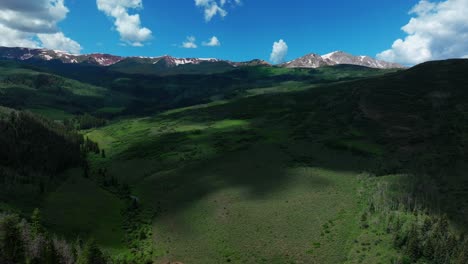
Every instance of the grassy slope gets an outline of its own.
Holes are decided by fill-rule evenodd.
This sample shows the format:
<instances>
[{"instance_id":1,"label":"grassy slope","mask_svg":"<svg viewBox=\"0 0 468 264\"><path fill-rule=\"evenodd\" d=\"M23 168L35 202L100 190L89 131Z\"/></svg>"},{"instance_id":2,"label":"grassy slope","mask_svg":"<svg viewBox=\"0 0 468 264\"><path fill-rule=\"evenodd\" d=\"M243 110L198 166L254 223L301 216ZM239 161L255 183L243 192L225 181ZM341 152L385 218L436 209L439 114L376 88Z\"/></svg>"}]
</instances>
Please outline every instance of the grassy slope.
<instances>
[{"instance_id":1,"label":"grassy slope","mask_svg":"<svg viewBox=\"0 0 468 264\"><path fill-rule=\"evenodd\" d=\"M89 131L88 135L106 149L107 158L92 157L93 168L107 167L111 175L130 183L145 209L154 212L154 239L158 261L180 261L188 263L217 263L230 260L235 263L284 262L323 263L347 261L351 263L387 263L396 252L390 249L391 238L383 234L380 226L363 231L359 226L360 213L366 201L359 194L363 184L358 174L375 165L375 159L385 154L385 144L394 143L395 147L409 146L404 140L411 138L416 144L410 150L420 150L421 143L414 139L426 134L429 117L416 114L438 112L446 114L449 105L456 105L458 109L465 109L465 68L458 65L455 69L449 62L447 73L438 65L429 68L416 68L401 74L337 84L316 84L327 78L277 84L273 87L256 84L256 89L245 92L247 98L219 101L203 105L172 110L152 117L123 120L96 130ZM91 228L105 225L109 220L96 210L89 213L94 218L87 231L112 248L119 249L121 245L107 243L106 238L113 228ZM50 198L48 214L52 222L55 208L64 206L56 200L73 201L73 195L85 190L73 187L74 192L66 191L56 194L60 199ZM88 197L106 197L102 190L81 182L79 185L92 192ZM106 214L117 215L119 201L108 198L106 204L112 205ZM82 207L70 207L70 215L79 215ZM75 225L65 218L63 231ZM335 68L325 69L331 78L336 75ZM278 72L268 72L271 78L278 74L280 80L285 76ZM259 68L253 71L254 79L263 74ZM309 70L297 70L295 75L310 74Z\"/></svg>"},{"instance_id":2,"label":"grassy slope","mask_svg":"<svg viewBox=\"0 0 468 264\"><path fill-rule=\"evenodd\" d=\"M106 166L113 175L131 183L145 207L155 211L154 236L158 261L179 261L193 263L217 263L227 261L238 263L310 262L386 263L399 254L392 248L392 237L384 232L385 227L374 221L371 228L363 230L359 226L361 211L367 200L357 192L363 186L358 173L394 161L386 159L386 150L391 150L406 162L397 169L404 170L424 162L419 161L421 154L408 161L408 153L415 153L431 146L424 142L436 142L441 151L451 151L454 143L445 139L441 129L449 121L450 129L466 125L463 112L466 97L464 72L466 60L430 63L401 73L359 81L325 85L310 85L290 83L271 88L251 90L245 98L170 111L150 118L121 121L104 128L90 132L89 136L99 141L109 150L110 156L106 159L95 158L94 166ZM458 177L458 181L441 185L442 191L446 193L447 212L460 207L460 203L450 199L453 187L463 181L459 174L451 174ZM437 157L437 151L426 150L423 155ZM449 105L456 105L459 110L455 111ZM419 141L418 136L432 141Z\"/></svg>"},{"instance_id":3,"label":"grassy slope","mask_svg":"<svg viewBox=\"0 0 468 264\"><path fill-rule=\"evenodd\" d=\"M339 150L324 147L320 142L330 140L330 135L339 134L340 126L321 122L328 114L319 101L314 99L316 94L323 94L329 87L307 90L301 93L269 94L164 113L154 117L121 121L89 133L89 137L100 142L109 155L106 159L95 157L94 162L95 167L106 166L111 174L134 185L136 194L146 207L155 210L154 230L158 261L180 261L188 263L216 263L230 261L237 263L264 263L311 262L324 263L344 261L355 237L359 234L359 213L361 209L358 192L359 184L357 177L363 165L369 162L368 158ZM313 122L316 126L310 133L317 135L313 141L303 140L297 131L304 132L304 122ZM358 136L362 143L362 151L370 155L376 155L375 144ZM320 117L317 122L309 119L313 116ZM310 112L315 107L319 113Z\"/></svg>"},{"instance_id":4,"label":"grassy slope","mask_svg":"<svg viewBox=\"0 0 468 264\"><path fill-rule=\"evenodd\" d=\"M113 250L121 249L122 245L123 232L121 226L123 220L120 212L123 208L123 203L113 195L99 188L93 181L83 178L81 170L72 170L68 172L68 180L53 192L46 197L43 207L44 220L53 231L73 239L77 236L85 237L92 236L102 245L106 248Z\"/></svg>"}]
</instances>

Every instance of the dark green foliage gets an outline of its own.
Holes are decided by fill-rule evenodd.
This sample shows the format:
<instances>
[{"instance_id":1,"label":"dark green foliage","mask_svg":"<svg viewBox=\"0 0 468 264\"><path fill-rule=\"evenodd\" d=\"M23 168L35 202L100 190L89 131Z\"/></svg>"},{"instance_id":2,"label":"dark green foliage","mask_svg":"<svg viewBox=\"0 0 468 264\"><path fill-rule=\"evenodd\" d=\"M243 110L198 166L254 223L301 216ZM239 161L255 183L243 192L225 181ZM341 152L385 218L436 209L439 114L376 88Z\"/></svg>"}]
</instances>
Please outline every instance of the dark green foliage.
<instances>
[{"instance_id":1,"label":"dark green foliage","mask_svg":"<svg viewBox=\"0 0 468 264\"><path fill-rule=\"evenodd\" d=\"M39 205L39 197L44 194L54 186L64 180L61 173L70 168L79 167L84 163L84 157L81 150L83 139L77 132L69 130L62 125L34 115L27 112L10 111L0 119L0 200L4 202L9 201L18 204L32 207L30 210Z\"/></svg>"},{"instance_id":2,"label":"dark green foliage","mask_svg":"<svg viewBox=\"0 0 468 264\"><path fill-rule=\"evenodd\" d=\"M81 158L79 149L82 142L82 137L76 133L68 130L64 127L58 124L26 112L20 112L12 111L9 117L0 119L0 144L2 147L0 150L0 165L9 168L16 169L20 171L31 171L49 173L54 173L62 171L67 168L80 164Z\"/></svg>"},{"instance_id":3,"label":"dark green foliage","mask_svg":"<svg viewBox=\"0 0 468 264\"><path fill-rule=\"evenodd\" d=\"M78 125L79 129L87 129L99 127L103 126L106 124L106 120L104 119L95 117L87 113L83 115L76 116L75 119Z\"/></svg>"},{"instance_id":4,"label":"dark green foliage","mask_svg":"<svg viewBox=\"0 0 468 264\"><path fill-rule=\"evenodd\" d=\"M94 240L90 238L84 245L79 255L78 256L76 264L104 264L106 263L106 259Z\"/></svg>"},{"instance_id":5,"label":"dark green foliage","mask_svg":"<svg viewBox=\"0 0 468 264\"><path fill-rule=\"evenodd\" d=\"M25 251L25 244L21 236L21 231L19 224L19 217L15 215L4 215L0 214L0 263L9 264L21 263L24 259Z\"/></svg>"},{"instance_id":6,"label":"dark green foliage","mask_svg":"<svg viewBox=\"0 0 468 264\"><path fill-rule=\"evenodd\" d=\"M86 158L88 152L100 153L99 145L88 139L84 140L82 135L72 128L68 128L63 125L27 112L0 108L0 201L12 203L30 212L39 205L43 197L66 179L65 171L72 168L82 167L86 169L84 173L89 173L89 167Z\"/></svg>"},{"instance_id":7,"label":"dark green foliage","mask_svg":"<svg viewBox=\"0 0 468 264\"><path fill-rule=\"evenodd\" d=\"M35 222L36 217L32 218L32 224L20 219L16 214L0 213L0 263L5 264L20 264L24 263L33 264L100 264L113 263L101 251L94 240L88 240L85 244L81 243L73 245L63 240L52 238L46 230L42 229L40 233L36 232ZM34 215L38 215L36 211Z\"/></svg>"},{"instance_id":8,"label":"dark green foliage","mask_svg":"<svg viewBox=\"0 0 468 264\"><path fill-rule=\"evenodd\" d=\"M202 63L198 65L185 65L168 69L164 67L160 70L160 65L133 63L138 58L131 58L109 67L98 67L94 65L78 64L65 64L54 62L28 61L39 66L32 69L29 64L8 62L2 66L6 68L35 70L31 73L42 77L35 78L21 75L18 80L28 80L21 88L8 89L5 95L0 97L0 104L15 108L27 108L39 106L45 106L65 111L67 113L82 117L87 113L99 119L97 120L83 120L83 128L95 127L103 124L99 117L110 118L120 115L145 115L169 109L210 102L215 97L219 99L226 99L243 96L249 89L271 87L283 82L296 81L313 84L328 83L384 74L388 72L369 68L347 65L343 65L318 69L288 69L276 67L259 66L235 68L222 62L218 63ZM116 113L108 113L99 110L105 107L118 107L122 109ZM77 86L86 89L86 94L73 94ZM71 80L44 73L49 72L79 81L75 83ZM22 87L36 87L36 83L44 89L27 90ZM86 95L91 92L94 96Z\"/></svg>"},{"instance_id":9,"label":"dark green foliage","mask_svg":"<svg viewBox=\"0 0 468 264\"><path fill-rule=\"evenodd\" d=\"M85 153L94 152L92 153L99 154L100 152L99 145L95 142L92 141L88 138L86 138L83 143L82 147L82 151Z\"/></svg>"},{"instance_id":10,"label":"dark green foliage","mask_svg":"<svg viewBox=\"0 0 468 264\"><path fill-rule=\"evenodd\" d=\"M464 239L463 244L460 245L460 249L458 255L455 255L455 264L459 264L468 263L468 241Z\"/></svg>"},{"instance_id":11,"label":"dark green foliage","mask_svg":"<svg viewBox=\"0 0 468 264\"><path fill-rule=\"evenodd\" d=\"M421 253L420 244L421 238L418 231L416 226L413 226L410 230L408 234L408 239L406 243L406 252L407 256L409 256L412 261L415 262L421 257Z\"/></svg>"},{"instance_id":12,"label":"dark green foliage","mask_svg":"<svg viewBox=\"0 0 468 264\"><path fill-rule=\"evenodd\" d=\"M368 228L369 226L368 220L368 216L367 212L364 212L361 216L361 228Z\"/></svg>"},{"instance_id":13,"label":"dark green foliage","mask_svg":"<svg viewBox=\"0 0 468 264\"><path fill-rule=\"evenodd\" d=\"M35 208L31 217L31 230L32 234L36 236L42 234L43 232L43 227L41 222L42 220L41 214L39 209L37 207L36 210Z\"/></svg>"},{"instance_id":14,"label":"dark green foliage","mask_svg":"<svg viewBox=\"0 0 468 264\"><path fill-rule=\"evenodd\" d=\"M387 230L393 237L393 246L403 254L399 263L428 263L432 264L451 263L462 263L466 257L466 242L465 237L454 230L450 228L450 222L447 215L439 215L430 213L425 209L406 203L405 200L417 197L402 190L389 194L389 189L387 189L385 199L379 200L374 200L371 202L379 204L378 206L382 211L377 211L369 216L384 220ZM383 190L380 185L376 192L381 194ZM383 217L382 213L388 214L392 217Z\"/></svg>"}]
</instances>

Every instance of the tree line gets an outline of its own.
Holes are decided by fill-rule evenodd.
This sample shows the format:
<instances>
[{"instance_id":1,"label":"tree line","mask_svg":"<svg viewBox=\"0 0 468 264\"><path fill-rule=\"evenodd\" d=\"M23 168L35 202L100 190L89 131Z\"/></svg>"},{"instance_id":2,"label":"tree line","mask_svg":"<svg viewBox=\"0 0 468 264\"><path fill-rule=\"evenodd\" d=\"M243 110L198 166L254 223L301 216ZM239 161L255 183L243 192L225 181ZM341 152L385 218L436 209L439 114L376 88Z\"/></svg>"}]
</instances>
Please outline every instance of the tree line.
<instances>
[{"instance_id":1,"label":"tree line","mask_svg":"<svg viewBox=\"0 0 468 264\"><path fill-rule=\"evenodd\" d=\"M5 264L97 264L104 264L109 263L110 259L100 250L95 241L91 239L84 241L78 238L75 242L70 243L46 231L41 224L41 216L40 212L37 208L33 213L29 221L21 218L17 214L0 213L0 263Z\"/></svg>"}]
</instances>

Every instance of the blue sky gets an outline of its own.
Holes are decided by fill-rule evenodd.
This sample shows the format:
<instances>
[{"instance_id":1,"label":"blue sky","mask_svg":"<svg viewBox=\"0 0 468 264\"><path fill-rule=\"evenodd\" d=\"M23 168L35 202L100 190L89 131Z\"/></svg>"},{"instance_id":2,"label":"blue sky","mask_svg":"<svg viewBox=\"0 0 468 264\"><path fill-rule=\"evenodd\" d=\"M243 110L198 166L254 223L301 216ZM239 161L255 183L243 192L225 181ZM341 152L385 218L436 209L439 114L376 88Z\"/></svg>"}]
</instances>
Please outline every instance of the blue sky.
<instances>
[{"instance_id":1,"label":"blue sky","mask_svg":"<svg viewBox=\"0 0 468 264\"><path fill-rule=\"evenodd\" d=\"M468 48L457 46L450 49L451 53L444 53L444 45L466 40L459 39L460 31L467 30L458 26L465 16L446 22L449 11L457 10L461 12L468 11L468 0L427 1L423 0L335 0L319 1L308 0L270 1L248 0L38 0L32 4L30 0L3 0L0 4L0 34L11 36L5 40L0 40L0 45L14 46L37 46L89 53L101 52L127 56L157 56L167 54L178 57L212 57L240 61L258 58L270 61L273 43L282 39L288 48L280 60L290 60L312 52L322 54L337 50L341 50L358 55L368 55L407 64L433 59L448 57L463 57L468 54ZM29 29L25 31L8 19L2 20L2 13L13 10L15 15L27 22L34 7L26 8L29 4L51 13L36 19L56 27ZM428 28L429 22L438 20L443 24L439 31L449 30L453 35L434 34L434 28ZM205 46L202 42L207 42L214 36L220 41L218 46ZM205 10L215 11L205 16ZM57 8L56 12L51 12L51 6ZM189 36L191 41L185 45Z\"/></svg>"},{"instance_id":2,"label":"blue sky","mask_svg":"<svg viewBox=\"0 0 468 264\"><path fill-rule=\"evenodd\" d=\"M336 50L343 50L356 54L368 54L372 56L389 47L393 40L403 35L400 29L408 20L408 10L418 1L398 0L357 0L353 1L345 0L312 1L306 0L272 1L244 0L241 5L228 7L226 17L215 16L208 23L204 18L203 9L195 6L194 1L188 0L143 1L143 9L129 11L140 14L142 26L150 28L153 37L142 47L123 46L110 18L97 10L95 1L70 1L66 4L70 10L66 20L59 25L67 35L81 44L83 53L106 52L122 55L132 55L153 56L167 54L179 57L214 57L239 61L257 58L268 60L271 52L272 43L284 38L289 48L287 59L292 59L312 52L322 54ZM180 47L187 36L194 36L198 43L198 49L186 49ZM215 35L222 44L218 47L206 47L199 44Z\"/></svg>"}]
</instances>

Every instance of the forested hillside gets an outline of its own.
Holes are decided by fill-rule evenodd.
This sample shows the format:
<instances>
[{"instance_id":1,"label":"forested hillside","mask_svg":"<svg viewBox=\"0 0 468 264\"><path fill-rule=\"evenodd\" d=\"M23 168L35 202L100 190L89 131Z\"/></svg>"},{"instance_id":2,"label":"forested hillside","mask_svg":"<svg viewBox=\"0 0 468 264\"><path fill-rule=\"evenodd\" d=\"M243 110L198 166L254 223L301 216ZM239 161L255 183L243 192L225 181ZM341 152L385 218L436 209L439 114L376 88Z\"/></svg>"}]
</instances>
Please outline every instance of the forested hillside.
<instances>
[{"instance_id":1,"label":"forested hillside","mask_svg":"<svg viewBox=\"0 0 468 264\"><path fill-rule=\"evenodd\" d=\"M226 263L467 263L468 243L465 235L468 216L467 164L468 98L467 60L448 60L425 63L406 70L379 70L347 65L309 69L289 69L267 66L240 67L228 72L193 73L177 75L139 74L88 65L60 65L53 62L30 65L8 62L0 65L0 103L17 109L1 107L0 116L0 262L11 263Z\"/></svg>"}]
</instances>

